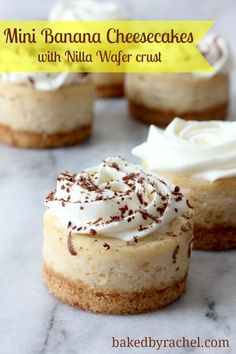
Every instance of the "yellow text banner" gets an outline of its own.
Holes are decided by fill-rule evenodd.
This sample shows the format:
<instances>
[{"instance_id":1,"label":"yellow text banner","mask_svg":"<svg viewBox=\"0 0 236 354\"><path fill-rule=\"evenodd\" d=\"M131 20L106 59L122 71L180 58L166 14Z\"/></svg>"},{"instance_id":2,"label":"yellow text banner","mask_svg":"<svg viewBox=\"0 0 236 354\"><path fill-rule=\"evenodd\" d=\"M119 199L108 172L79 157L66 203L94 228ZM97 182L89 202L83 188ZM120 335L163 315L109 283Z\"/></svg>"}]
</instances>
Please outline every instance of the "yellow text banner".
<instances>
[{"instance_id":1,"label":"yellow text banner","mask_svg":"<svg viewBox=\"0 0 236 354\"><path fill-rule=\"evenodd\" d=\"M215 21L0 21L0 72L7 72L212 72L212 68L199 51L196 46L212 26Z\"/></svg>"}]
</instances>

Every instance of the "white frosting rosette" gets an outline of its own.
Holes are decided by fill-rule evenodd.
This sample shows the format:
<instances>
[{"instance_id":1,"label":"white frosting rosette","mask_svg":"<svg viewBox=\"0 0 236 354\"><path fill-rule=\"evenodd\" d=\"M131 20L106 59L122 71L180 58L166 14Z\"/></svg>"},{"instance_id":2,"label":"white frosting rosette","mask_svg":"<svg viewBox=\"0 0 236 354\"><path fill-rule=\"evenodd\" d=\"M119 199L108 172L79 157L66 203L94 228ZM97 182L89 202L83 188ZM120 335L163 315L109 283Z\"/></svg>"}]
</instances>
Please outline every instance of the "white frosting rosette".
<instances>
[{"instance_id":1,"label":"white frosting rosette","mask_svg":"<svg viewBox=\"0 0 236 354\"><path fill-rule=\"evenodd\" d=\"M236 176L236 122L212 121L206 121L202 122L196 121L186 121L176 117L167 127L164 131L154 126L150 126L147 142L143 143L132 150L133 155L139 157L150 169L155 170L161 173L174 174L193 177L200 178L213 182L219 179L232 177Z\"/></svg>"},{"instance_id":2,"label":"white frosting rosette","mask_svg":"<svg viewBox=\"0 0 236 354\"><path fill-rule=\"evenodd\" d=\"M211 77L219 73L228 73L232 69L233 63L231 52L229 45L225 39L221 36L215 33L210 33L203 37L203 38L199 43L197 47L202 54L213 68L214 70L211 72L195 72L191 74L195 76L207 77Z\"/></svg>"},{"instance_id":3,"label":"white frosting rosette","mask_svg":"<svg viewBox=\"0 0 236 354\"><path fill-rule=\"evenodd\" d=\"M117 3L113 2L101 2L90 0L69 0L67 1L60 1L53 6L49 14L49 20L56 20L73 21L77 20L85 21L108 20L121 20L125 18L124 13Z\"/></svg>"},{"instance_id":4,"label":"white frosting rosette","mask_svg":"<svg viewBox=\"0 0 236 354\"><path fill-rule=\"evenodd\" d=\"M99 165L95 167L87 169L79 174L71 175L67 172L60 175L58 179L56 190L49 195L46 199L46 205L51 213L57 217L63 228L67 229L70 232L83 234L100 235L116 238L126 241L132 240L136 237L142 237L147 236L154 232L162 232L168 229L169 225L176 217L181 216L189 209L188 202L182 194L180 189L167 180L156 174L129 163L121 158L114 157L106 159Z\"/></svg>"}]
</instances>

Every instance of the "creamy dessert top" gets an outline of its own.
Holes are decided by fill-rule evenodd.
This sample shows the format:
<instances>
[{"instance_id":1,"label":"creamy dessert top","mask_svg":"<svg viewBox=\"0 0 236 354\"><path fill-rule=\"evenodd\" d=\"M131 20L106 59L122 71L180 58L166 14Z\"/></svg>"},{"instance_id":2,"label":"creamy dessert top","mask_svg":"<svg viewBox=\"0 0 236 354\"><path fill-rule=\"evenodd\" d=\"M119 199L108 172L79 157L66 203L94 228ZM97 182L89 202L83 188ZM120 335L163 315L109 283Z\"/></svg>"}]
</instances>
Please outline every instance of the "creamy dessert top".
<instances>
[{"instance_id":1,"label":"creamy dessert top","mask_svg":"<svg viewBox=\"0 0 236 354\"><path fill-rule=\"evenodd\" d=\"M168 228L169 224L176 218L185 214L191 207L181 192L178 186L173 185L171 182L158 175L126 161L118 157L111 157L101 162L98 166L86 169L80 173L72 175L67 172L63 173L58 177L56 190L50 194L46 199L46 205L51 213L56 216L61 226L69 232L82 234L99 235L116 238L126 241L134 240L139 237L144 237L149 235L154 232L165 232Z\"/></svg>"},{"instance_id":2,"label":"creamy dessert top","mask_svg":"<svg viewBox=\"0 0 236 354\"><path fill-rule=\"evenodd\" d=\"M149 131L148 137L146 142L136 147L132 150L132 154L140 158L147 167L155 171L166 174L173 174L192 177L201 178L211 182L224 178L236 177L236 122L216 121L186 121L176 117L164 130L152 125Z\"/></svg>"},{"instance_id":3,"label":"creamy dessert top","mask_svg":"<svg viewBox=\"0 0 236 354\"><path fill-rule=\"evenodd\" d=\"M27 73L21 72L2 72L0 75L0 79L5 83L19 85L26 85L35 89L45 91L50 91L59 89L62 87L73 85L85 82L88 80L89 75L86 73L76 73L72 72L52 73L28 72Z\"/></svg>"},{"instance_id":4,"label":"creamy dessert top","mask_svg":"<svg viewBox=\"0 0 236 354\"><path fill-rule=\"evenodd\" d=\"M199 43L197 47L209 63L213 67L214 71L209 73L207 72L196 72L191 74L197 76L201 76L210 77L219 73L228 73L232 68L232 57L231 53L230 48L226 40L221 36L215 33L210 33L203 37L203 38Z\"/></svg>"},{"instance_id":5,"label":"creamy dessert top","mask_svg":"<svg viewBox=\"0 0 236 354\"><path fill-rule=\"evenodd\" d=\"M124 12L118 4L114 2L101 2L90 0L71 0L67 1L61 1L55 4L52 8L49 14L49 20L65 20L63 21L80 20L88 21L97 20L120 20L125 18Z\"/></svg>"}]
</instances>

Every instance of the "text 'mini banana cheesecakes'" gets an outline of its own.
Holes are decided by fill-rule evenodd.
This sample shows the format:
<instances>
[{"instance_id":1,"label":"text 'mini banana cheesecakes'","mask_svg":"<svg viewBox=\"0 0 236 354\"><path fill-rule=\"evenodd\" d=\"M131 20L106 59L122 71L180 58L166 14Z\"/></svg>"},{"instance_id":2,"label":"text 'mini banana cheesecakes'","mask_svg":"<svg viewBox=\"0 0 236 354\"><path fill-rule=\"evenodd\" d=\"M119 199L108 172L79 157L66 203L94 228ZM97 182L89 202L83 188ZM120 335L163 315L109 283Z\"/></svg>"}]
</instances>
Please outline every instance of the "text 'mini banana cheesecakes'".
<instances>
[{"instance_id":1,"label":"text 'mini banana cheesecakes'","mask_svg":"<svg viewBox=\"0 0 236 354\"><path fill-rule=\"evenodd\" d=\"M126 18L123 9L115 2L100 2L92 0L69 0L65 1L60 1L55 4L52 8L49 14L49 20L79 21L119 20L123 20ZM110 97L118 97L124 95L124 73L95 73L92 76L95 84L97 97L103 98Z\"/></svg>"},{"instance_id":2,"label":"text 'mini banana cheesecakes'","mask_svg":"<svg viewBox=\"0 0 236 354\"><path fill-rule=\"evenodd\" d=\"M130 163L118 157L103 160L100 165L85 170L77 174L62 173L58 178L56 190L46 198L47 210L44 217L44 244L43 249L44 277L50 293L63 302L89 311L115 314L138 313L156 309L166 305L179 297L185 288L191 251L192 235L192 220L193 210L179 188L160 176Z\"/></svg>"},{"instance_id":3,"label":"text 'mini banana cheesecakes'","mask_svg":"<svg viewBox=\"0 0 236 354\"><path fill-rule=\"evenodd\" d=\"M226 117L228 108L230 79L229 75L232 67L232 59L229 47L225 39L218 35L214 34L208 34L199 43L198 48L214 69L212 73L203 73L199 72L191 73L128 73L125 77L125 91L128 101L130 112L133 117L146 123L164 126L170 123L173 118L177 116L187 119L201 120L222 120Z\"/></svg>"},{"instance_id":4,"label":"text 'mini banana cheesecakes'","mask_svg":"<svg viewBox=\"0 0 236 354\"><path fill-rule=\"evenodd\" d=\"M186 196L194 208L194 242L193 247L198 249L213 250L222 250L236 247L236 122L210 121L206 122L190 121L175 118L168 126L165 130L152 126L150 128L148 137L146 142L138 146L132 150L133 154L141 159L145 167L162 174L169 179L180 186Z\"/></svg>"},{"instance_id":5,"label":"text 'mini banana cheesecakes'","mask_svg":"<svg viewBox=\"0 0 236 354\"><path fill-rule=\"evenodd\" d=\"M0 104L1 108L0 115L0 142L21 147L30 148L47 148L64 146L76 144L90 137L93 118L93 105L95 97L94 85L89 74L71 73L0 73Z\"/></svg>"}]
</instances>

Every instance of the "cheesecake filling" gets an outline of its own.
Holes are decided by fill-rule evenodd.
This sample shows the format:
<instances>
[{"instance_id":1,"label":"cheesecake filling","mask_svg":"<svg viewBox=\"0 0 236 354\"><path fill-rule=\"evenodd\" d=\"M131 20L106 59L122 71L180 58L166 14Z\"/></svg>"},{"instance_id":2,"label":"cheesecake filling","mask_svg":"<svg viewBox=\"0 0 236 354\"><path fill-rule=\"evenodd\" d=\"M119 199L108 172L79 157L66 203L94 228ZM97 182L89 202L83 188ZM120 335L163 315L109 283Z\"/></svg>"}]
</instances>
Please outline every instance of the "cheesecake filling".
<instances>
[{"instance_id":1,"label":"cheesecake filling","mask_svg":"<svg viewBox=\"0 0 236 354\"><path fill-rule=\"evenodd\" d=\"M236 122L212 121L198 122L200 121L186 121L176 117L167 127L164 131L154 126L150 127L148 137L146 142L136 147L132 150L132 154L142 159L145 166L165 174L173 174L181 176L201 178L210 182L213 182L223 178L230 178L236 176Z\"/></svg>"},{"instance_id":2,"label":"cheesecake filling","mask_svg":"<svg viewBox=\"0 0 236 354\"><path fill-rule=\"evenodd\" d=\"M8 129L16 131L37 134L61 134L91 127L93 115L93 105L94 99L93 82L89 82L77 85L72 85L48 92L30 88L25 85L11 85L0 83L0 103L1 107L0 118L0 126L4 129Z\"/></svg>"},{"instance_id":3,"label":"cheesecake filling","mask_svg":"<svg viewBox=\"0 0 236 354\"><path fill-rule=\"evenodd\" d=\"M44 264L49 270L65 277L70 281L94 289L107 293L130 292L142 291L144 289L163 289L181 281L185 278L188 272L192 241L192 226L191 215L183 217L177 219L171 224L167 234L159 235L155 233L149 236L138 239L137 242L124 241L109 237L104 237L76 234L71 235L61 228L56 217L47 211L44 217L44 232L45 236L44 241L43 254Z\"/></svg>"},{"instance_id":4,"label":"cheesecake filling","mask_svg":"<svg viewBox=\"0 0 236 354\"><path fill-rule=\"evenodd\" d=\"M85 170L80 173L72 175L67 172L62 173L58 178L56 190L49 194L45 202L50 212L59 220L61 227L68 230L68 232L89 235L100 235L104 237L111 237L126 241L130 241L147 236L153 233L162 233L166 231L173 220L184 215L189 210L189 206L188 202L181 192L179 188L171 183L171 182L156 174L132 164L118 157L112 157L102 161L100 165Z\"/></svg>"}]
</instances>

